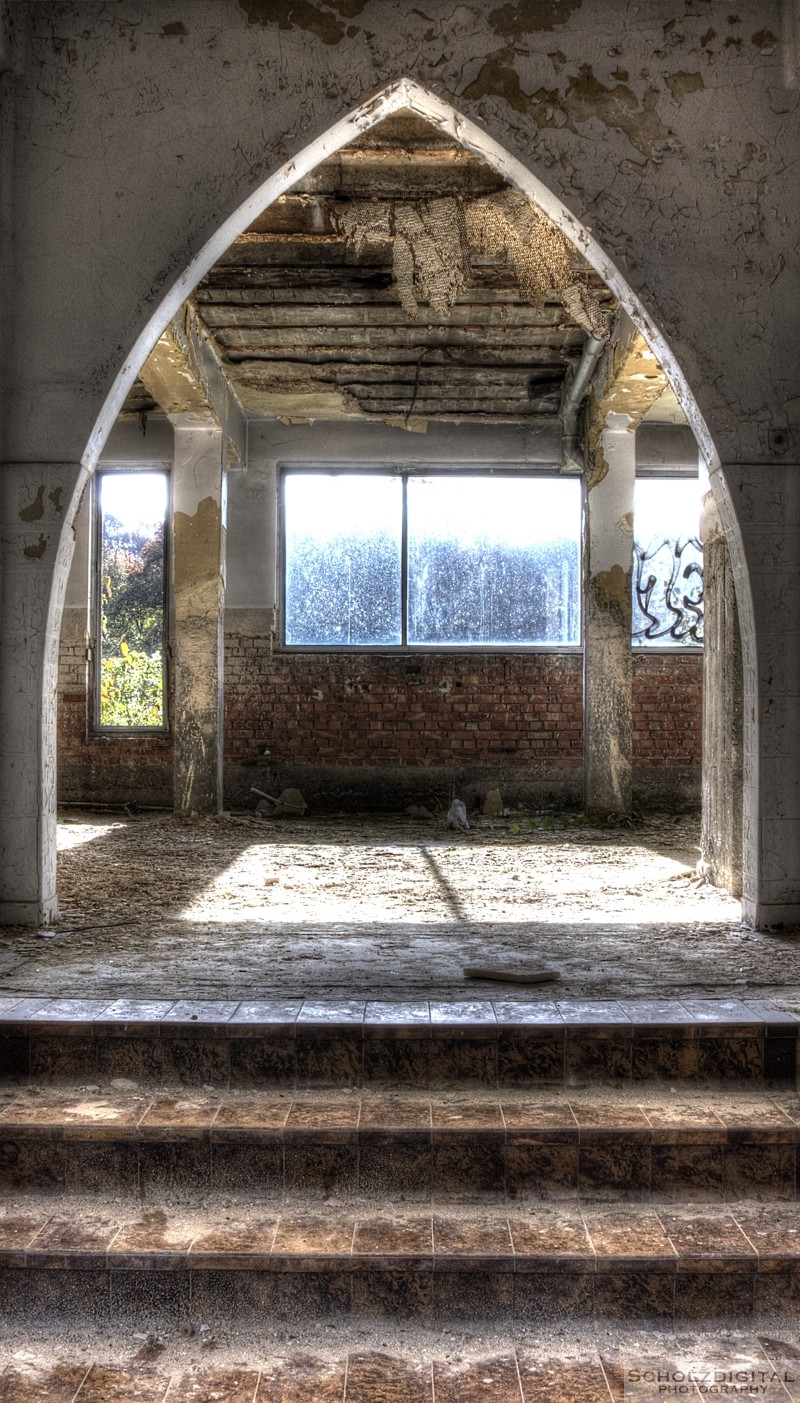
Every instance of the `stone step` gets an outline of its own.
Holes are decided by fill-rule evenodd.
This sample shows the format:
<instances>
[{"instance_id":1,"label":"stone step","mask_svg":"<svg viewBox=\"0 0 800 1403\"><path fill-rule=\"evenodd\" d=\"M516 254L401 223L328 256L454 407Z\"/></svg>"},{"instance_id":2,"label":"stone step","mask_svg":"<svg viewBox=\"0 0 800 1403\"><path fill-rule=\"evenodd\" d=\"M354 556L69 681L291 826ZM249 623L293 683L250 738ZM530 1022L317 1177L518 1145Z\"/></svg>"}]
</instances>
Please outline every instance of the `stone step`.
<instances>
[{"instance_id":1,"label":"stone step","mask_svg":"<svg viewBox=\"0 0 800 1403\"><path fill-rule=\"evenodd\" d=\"M133 1328L222 1327L241 1322L400 1321L436 1328L451 1323L510 1326L580 1319L670 1323L729 1320L741 1326L760 1319L796 1319L800 1279L800 1224L795 1206L739 1202L722 1205L544 1205L488 1210L441 1204L432 1209L353 1203L316 1208L243 1203L216 1210L199 1199L169 1210L126 1211L116 1202L72 1198L54 1212L51 1198L8 1197L0 1223L0 1318L7 1322L128 1322Z\"/></svg>"},{"instance_id":2,"label":"stone step","mask_svg":"<svg viewBox=\"0 0 800 1403\"><path fill-rule=\"evenodd\" d=\"M798 1018L773 1006L741 1000L560 1001L517 999L402 1003L356 1000L278 1000L211 1002L164 1000L52 1000L11 996L0 999L0 1074L24 1081L128 1077L152 1083L174 1081L189 1086L212 1085L219 1088L341 1086L393 1083L419 1087L575 1085L588 1081L619 1085L651 1079L710 1085L797 1086Z\"/></svg>"},{"instance_id":3,"label":"stone step","mask_svg":"<svg viewBox=\"0 0 800 1403\"><path fill-rule=\"evenodd\" d=\"M176 1403L349 1403L478 1403L654 1403L667 1397L756 1397L782 1403L800 1393L800 1350L787 1339L752 1332L683 1327L676 1339L669 1327L642 1328L575 1326L565 1322L554 1336L536 1329L436 1331L379 1327L378 1331L344 1325L304 1334L300 1347L296 1328L276 1333L263 1325L252 1333L238 1326L227 1335L204 1326L190 1334L164 1328L158 1333L118 1329L81 1331L80 1327L22 1336L11 1326L0 1339L0 1398L5 1403ZM674 1386L671 1394L663 1389L665 1379Z\"/></svg>"},{"instance_id":4,"label":"stone step","mask_svg":"<svg viewBox=\"0 0 800 1403\"><path fill-rule=\"evenodd\" d=\"M474 1347L435 1354L430 1347L402 1353L365 1345L349 1350L270 1353L257 1347L241 1362L182 1362L159 1353L159 1342L147 1341L138 1348L144 1358L98 1357L97 1347L79 1362L71 1363L69 1353L56 1364L18 1357L0 1370L0 1398L5 1403L178 1403L627 1403L655 1403L666 1396L699 1398L713 1386L727 1397L760 1397L768 1403L786 1403L800 1391L797 1348L773 1338L692 1335L680 1348L677 1342L655 1338L636 1341L628 1351L593 1345L576 1354L529 1343L511 1343L484 1353ZM665 1379L672 1383L673 1395L658 1391ZM697 1380L698 1388L684 1382L689 1376Z\"/></svg>"},{"instance_id":5,"label":"stone step","mask_svg":"<svg viewBox=\"0 0 800 1403\"><path fill-rule=\"evenodd\" d=\"M0 1189L58 1194L108 1192L151 1201L184 1192L251 1194L267 1200L284 1196L478 1200L620 1197L639 1200L796 1199L800 1182L800 1096L792 1092L703 1092L681 1085L680 1095L661 1085L631 1086L624 1091L590 1086L573 1092L521 1090L423 1093L407 1091L235 1092L103 1088L94 1084L55 1091L33 1087L0 1089Z\"/></svg>"}]
</instances>

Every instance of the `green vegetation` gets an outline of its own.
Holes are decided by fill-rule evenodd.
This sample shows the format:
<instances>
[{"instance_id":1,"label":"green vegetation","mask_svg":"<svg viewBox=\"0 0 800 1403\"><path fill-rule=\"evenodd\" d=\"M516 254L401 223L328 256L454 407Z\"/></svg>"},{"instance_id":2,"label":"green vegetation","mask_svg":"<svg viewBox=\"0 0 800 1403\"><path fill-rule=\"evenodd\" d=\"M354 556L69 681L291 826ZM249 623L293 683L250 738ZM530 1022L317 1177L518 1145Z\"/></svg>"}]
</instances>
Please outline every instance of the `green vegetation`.
<instances>
[{"instance_id":1,"label":"green vegetation","mask_svg":"<svg viewBox=\"0 0 800 1403\"><path fill-rule=\"evenodd\" d=\"M103 521L101 627L100 724L105 727L160 727L163 723L164 559L163 526L159 526L152 536L130 532L114 516L107 514Z\"/></svg>"},{"instance_id":2,"label":"green vegetation","mask_svg":"<svg viewBox=\"0 0 800 1403\"><path fill-rule=\"evenodd\" d=\"M100 684L101 722L102 726L125 727L160 727L163 723L163 675L161 651L157 650L151 654L141 651L131 651L123 639L118 653L103 659Z\"/></svg>"}]
</instances>

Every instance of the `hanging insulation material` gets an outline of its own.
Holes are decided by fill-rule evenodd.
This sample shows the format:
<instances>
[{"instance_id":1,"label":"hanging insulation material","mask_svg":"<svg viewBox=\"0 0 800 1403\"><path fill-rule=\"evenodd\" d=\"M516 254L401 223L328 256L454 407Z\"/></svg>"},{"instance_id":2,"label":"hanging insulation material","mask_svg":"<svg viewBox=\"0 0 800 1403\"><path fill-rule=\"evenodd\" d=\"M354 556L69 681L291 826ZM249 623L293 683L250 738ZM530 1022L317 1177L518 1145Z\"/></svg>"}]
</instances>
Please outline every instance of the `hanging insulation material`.
<instances>
[{"instance_id":1,"label":"hanging insulation material","mask_svg":"<svg viewBox=\"0 0 800 1403\"><path fill-rule=\"evenodd\" d=\"M609 339L609 328L599 304L588 286L577 277L570 263L570 244L564 235L541 210L516 191L508 189L472 202L466 207L466 224L470 244L485 255L505 255L517 278L521 297L536 307L542 308L549 293L556 291L575 322L604 341Z\"/></svg>"},{"instance_id":2,"label":"hanging insulation material","mask_svg":"<svg viewBox=\"0 0 800 1403\"><path fill-rule=\"evenodd\" d=\"M393 273L401 305L408 316L416 320L422 316L425 302L438 321L446 318L457 297L469 284L469 253L463 207L459 199L449 198L414 201L353 201L340 217L340 226L356 259L368 244L384 244L393 240Z\"/></svg>"},{"instance_id":3,"label":"hanging insulation material","mask_svg":"<svg viewBox=\"0 0 800 1403\"><path fill-rule=\"evenodd\" d=\"M352 257L358 258L368 244L392 245L393 274L402 308L411 319L446 319L458 296L471 284L470 247L488 256L504 256L515 273L522 299L541 309L548 295L557 292L573 320L603 341L609 338L608 322L593 292L570 265L570 244L558 228L537 207L516 191L506 189L498 194L465 203L460 198L446 197L415 201L352 201L338 218Z\"/></svg>"}]
</instances>

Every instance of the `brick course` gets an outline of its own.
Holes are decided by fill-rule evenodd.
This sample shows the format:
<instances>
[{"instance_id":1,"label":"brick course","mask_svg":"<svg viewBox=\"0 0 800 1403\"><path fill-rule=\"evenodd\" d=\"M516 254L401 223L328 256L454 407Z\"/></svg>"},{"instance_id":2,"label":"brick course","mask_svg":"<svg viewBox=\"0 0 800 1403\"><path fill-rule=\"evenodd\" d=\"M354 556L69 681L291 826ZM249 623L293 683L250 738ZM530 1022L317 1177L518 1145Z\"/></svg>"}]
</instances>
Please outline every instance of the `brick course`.
<instances>
[{"instance_id":1,"label":"brick course","mask_svg":"<svg viewBox=\"0 0 800 1403\"><path fill-rule=\"evenodd\" d=\"M529 776L562 774L574 793L582 770L582 658L576 654L314 654L270 652L270 637L228 633L225 651L225 764L243 773L262 764L265 748L277 766L355 773L368 769L406 774L487 768ZM85 648L62 639L59 675L59 762L61 799L88 802L170 802L173 752L170 736L94 736L90 733ZM653 789L669 793L670 775L679 772L699 788L701 744L702 655L635 654L633 669L633 760L638 784L653 776Z\"/></svg>"},{"instance_id":2,"label":"brick course","mask_svg":"<svg viewBox=\"0 0 800 1403\"><path fill-rule=\"evenodd\" d=\"M692 654L634 653L633 682L633 764L644 769L700 766L702 758L702 685L703 663L702 652Z\"/></svg>"}]
</instances>

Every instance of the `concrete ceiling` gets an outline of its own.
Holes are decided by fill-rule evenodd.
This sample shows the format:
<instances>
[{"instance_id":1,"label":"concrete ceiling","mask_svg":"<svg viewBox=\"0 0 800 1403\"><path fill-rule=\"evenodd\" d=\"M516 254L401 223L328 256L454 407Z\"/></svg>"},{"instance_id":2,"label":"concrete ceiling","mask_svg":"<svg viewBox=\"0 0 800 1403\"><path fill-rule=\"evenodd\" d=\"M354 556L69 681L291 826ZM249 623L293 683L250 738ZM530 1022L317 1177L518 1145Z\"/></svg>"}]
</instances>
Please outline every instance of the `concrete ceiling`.
<instances>
[{"instance_id":1,"label":"concrete ceiling","mask_svg":"<svg viewBox=\"0 0 800 1403\"><path fill-rule=\"evenodd\" d=\"M287 418L340 417L401 421L439 419L504 421L557 416L566 370L578 360L587 335L553 292L541 311L522 300L515 278L504 257L471 253L471 282L444 319L425 307L415 321L401 307L392 272L392 243L369 244L355 257L341 230L338 216L356 200L412 200L456 195L472 200L504 189L502 180L487 165L421 119L401 113L329 159L261 215L246 233L236 240L196 289L189 309L209 339L227 381L247 414ZM575 249L569 260L608 312L617 309L613 295ZM153 396L138 382L125 407L130 414L154 408Z\"/></svg>"}]
</instances>

